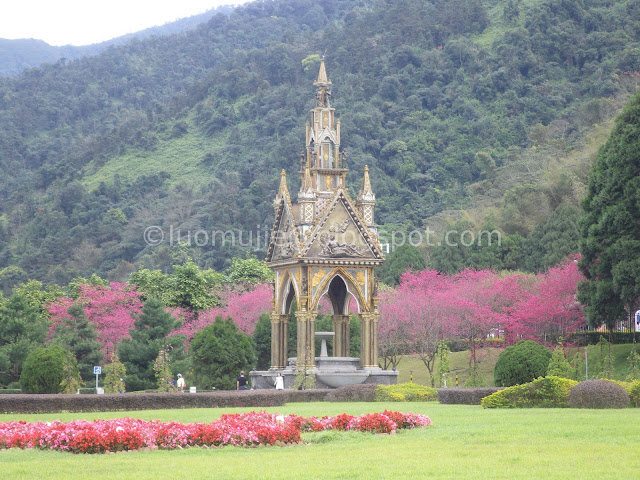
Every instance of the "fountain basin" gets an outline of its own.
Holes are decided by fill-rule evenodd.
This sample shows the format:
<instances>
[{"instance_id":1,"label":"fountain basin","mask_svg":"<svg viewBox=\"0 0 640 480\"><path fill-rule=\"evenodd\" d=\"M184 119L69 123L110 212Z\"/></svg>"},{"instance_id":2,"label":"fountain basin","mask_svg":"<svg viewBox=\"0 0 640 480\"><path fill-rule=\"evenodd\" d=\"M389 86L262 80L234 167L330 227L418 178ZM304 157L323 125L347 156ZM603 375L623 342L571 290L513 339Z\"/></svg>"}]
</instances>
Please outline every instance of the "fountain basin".
<instances>
[{"instance_id":1,"label":"fountain basin","mask_svg":"<svg viewBox=\"0 0 640 480\"><path fill-rule=\"evenodd\" d=\"M336 388L353 384L363 384L369 376L369 372L336 372L330 373L328 372L316 373L316 378L321 382L332 388Z\"/></svg>"}]
</instances>

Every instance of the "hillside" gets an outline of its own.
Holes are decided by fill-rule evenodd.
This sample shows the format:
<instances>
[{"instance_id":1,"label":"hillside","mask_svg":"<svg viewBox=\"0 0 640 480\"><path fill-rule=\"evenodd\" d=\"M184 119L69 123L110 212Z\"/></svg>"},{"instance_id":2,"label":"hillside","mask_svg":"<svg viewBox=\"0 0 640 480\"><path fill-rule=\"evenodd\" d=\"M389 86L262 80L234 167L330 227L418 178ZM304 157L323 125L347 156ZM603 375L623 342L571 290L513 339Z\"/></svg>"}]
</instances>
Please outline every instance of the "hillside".
<instances>
[{"instance_id":1,"label":"hillside","mask_svg":"<svg viewBox=\"0 0 640 480\"><path fill-rule=\"evenodd\" d=\"M18 39L12 40L0 38L0 76L14 76L19 74L25 69L39 66L45 63L54 63L63 58L67 60L73 60L89 55L94 55L111 46L126 44L134 39L142 39L157 36L179 34L192 29L198 25L204 23L217 13L228 13L232 10L232 6L222 6L197 15L185 18L159 26L148 28L138 32L125 35L106 41L90 45L78 46L69 45L61 46L52 46L42 40L34 39Z\"/></svg>"},{"instance_id":2,"label":"hillside","mask_svg":"<svg viewBox=\"0 0 640 480\"><path fill-rule=\"evenodd\" d=\"M445 271L470 265L536 270L575 250L578 207L588 166L607 133L607 124L635 89L640 59L638 1L553 0L328 0L317 5L307 0L280 0L249 3L180 35L153 37L110 48L95 56L30 69L15 78L0 78L0 267L0 288L29 277L65 285L73 276L94 273L120 280L137 267L167 268L185 251L202 266L221 268L248 249L237 245L146 245L142 233L152 224L176 231L265 231L272 221L272 202L281 168L288 171L291 191L297 191L296 174L303 145L305 114L314 103L312 83L317 72L317 54L326 51L327 70L333 83L333 103L342 122L342 142L349 155L349 184L355 193L364 164L369 164L382 232L454 224L479 228L488 225L503 232L505 240L499 248L460 251L435 247L427 252L431 265ZM252 250L260 257L263 245Z\"/></svg>"}]
</instances>

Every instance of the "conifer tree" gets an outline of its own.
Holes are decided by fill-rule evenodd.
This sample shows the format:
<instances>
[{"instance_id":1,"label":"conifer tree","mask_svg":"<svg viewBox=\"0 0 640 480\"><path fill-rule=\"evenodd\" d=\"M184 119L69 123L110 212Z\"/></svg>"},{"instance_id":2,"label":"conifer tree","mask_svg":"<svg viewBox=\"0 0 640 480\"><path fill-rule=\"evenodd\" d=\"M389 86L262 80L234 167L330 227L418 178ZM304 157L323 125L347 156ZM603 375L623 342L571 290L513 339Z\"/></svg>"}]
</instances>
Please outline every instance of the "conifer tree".
<instances>
[{"instance_id":1,"label":"conifer tree","mask_svg":"<svg viewBox=\"0 0 640 480\"><path fill-rule=\"evenodd\" d=\"M135 391L156 388L156 382L154 364L159 351L166 348L170 345L179 352L185 338L176 334L168 339L167 337L178 324L171 314L165 311L163 304L160 300L151 298L145 303L141 313L134 323L134 328L130 332L131 338L123 340L120 344L118 350L120 358L126 367L127 374L125 378L125 382L129 391Z\"/></svg>"}]
</instances>

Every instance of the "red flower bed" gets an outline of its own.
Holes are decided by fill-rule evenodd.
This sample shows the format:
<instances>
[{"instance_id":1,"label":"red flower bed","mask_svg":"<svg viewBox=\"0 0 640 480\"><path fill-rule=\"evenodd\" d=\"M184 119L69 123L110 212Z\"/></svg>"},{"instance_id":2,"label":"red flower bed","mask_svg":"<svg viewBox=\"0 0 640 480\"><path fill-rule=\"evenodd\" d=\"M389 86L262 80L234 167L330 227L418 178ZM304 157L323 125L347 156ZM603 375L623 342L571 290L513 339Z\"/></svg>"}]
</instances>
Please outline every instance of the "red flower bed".
<instances>
[{"instance_id":1,"label":"red flower bed","mask_svg":"<svg viewBox=\"0 0 640 480\"><path fill-rule=\"evenodd\" d=\"M427 416L386 411L382 413L365 414L358 417L345 414L324 418L274 415L266 412L253 412L245 414L228 414L213 422L185 424L174 422L146 421L129 418L107 420L42 423L44 422L29 423L22 421L0 423L0 448L35 448L65 451L76 453L99 453L150 448L172 449L196 446L221 446L225 445L248 446L283 444L293 444L301 441L301 432L328 430L352 430L376 433L389 433L397 429L429 426L433 423Z\"/></svg>"}]
</instances>

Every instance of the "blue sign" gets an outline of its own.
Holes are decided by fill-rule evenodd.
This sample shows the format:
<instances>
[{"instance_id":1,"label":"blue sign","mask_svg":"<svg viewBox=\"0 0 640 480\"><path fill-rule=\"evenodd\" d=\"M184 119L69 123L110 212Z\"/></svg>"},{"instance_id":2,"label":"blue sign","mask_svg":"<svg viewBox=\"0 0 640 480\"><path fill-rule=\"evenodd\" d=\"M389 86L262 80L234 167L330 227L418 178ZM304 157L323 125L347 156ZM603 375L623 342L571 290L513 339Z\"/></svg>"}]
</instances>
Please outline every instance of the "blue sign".
<instances>
[{"instance_id":1,"label":"blue sign","mask_svg":"<svg viewBox=\"0 0 640 480\"><path fill-rule=\"evenodd\" d=\"M101 373L101 366L94 366L94 375L100 375Z\"/></svg>"}]
</instances>

